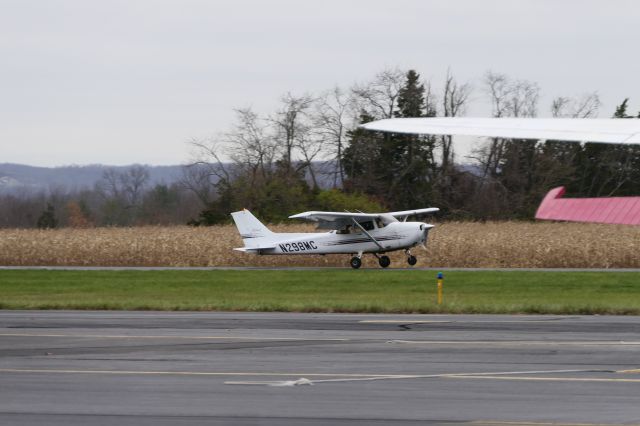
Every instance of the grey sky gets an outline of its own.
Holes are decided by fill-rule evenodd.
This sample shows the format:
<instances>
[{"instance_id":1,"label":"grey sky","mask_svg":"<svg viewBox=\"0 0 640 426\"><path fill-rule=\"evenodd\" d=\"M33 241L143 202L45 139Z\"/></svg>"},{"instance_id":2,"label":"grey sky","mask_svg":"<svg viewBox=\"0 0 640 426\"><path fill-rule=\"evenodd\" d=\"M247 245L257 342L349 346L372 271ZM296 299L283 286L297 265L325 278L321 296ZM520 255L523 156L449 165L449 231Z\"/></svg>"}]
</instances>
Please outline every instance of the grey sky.
<instances>
[{"instance_id":1,"label":"grey sky","mask_svg":"<svg viewBox=\"0 0 640 426\"><path fill-rule=\"evenodd\" d=\"M640 1L501 0L435 1L415 0L232 1L162 0L93 1L85 0L0 0L0 161L42 165L102 163L109 164L177 164L188 159L187 139L208 136L226 129L233 118L232 107L252 105L257 111L270 112L282 92L313 92L368 79L387 65L416 69L438 89L449 65L458 79L475 83L474 102L467 115L488 115L479 79L489 69L538 82L542 89L540 115L547 115L551 97L598 90L603 101L601 116L608 116L624 97L631 97L632 113L640 109L639 75Z\"/></svg>"}]
</instances>

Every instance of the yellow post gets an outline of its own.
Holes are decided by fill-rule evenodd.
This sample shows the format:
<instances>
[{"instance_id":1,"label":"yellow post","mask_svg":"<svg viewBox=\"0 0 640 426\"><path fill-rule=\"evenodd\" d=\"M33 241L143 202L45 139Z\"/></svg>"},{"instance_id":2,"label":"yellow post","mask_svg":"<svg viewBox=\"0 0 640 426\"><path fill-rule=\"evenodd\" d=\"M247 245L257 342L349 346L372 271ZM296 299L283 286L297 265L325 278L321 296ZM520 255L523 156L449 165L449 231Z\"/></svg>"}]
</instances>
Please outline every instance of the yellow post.
<instances>
[{"instance_id":1,"label":"yellow post","mask_svg":"<svg viewBox=\"0 0 640 426\"><path fill-rule=\"evenodd\" d=\"M442 272L437 273L437 301L438 305L442 305L443 295L443 279L444 277Z\"/></svg>"}]
</instances>

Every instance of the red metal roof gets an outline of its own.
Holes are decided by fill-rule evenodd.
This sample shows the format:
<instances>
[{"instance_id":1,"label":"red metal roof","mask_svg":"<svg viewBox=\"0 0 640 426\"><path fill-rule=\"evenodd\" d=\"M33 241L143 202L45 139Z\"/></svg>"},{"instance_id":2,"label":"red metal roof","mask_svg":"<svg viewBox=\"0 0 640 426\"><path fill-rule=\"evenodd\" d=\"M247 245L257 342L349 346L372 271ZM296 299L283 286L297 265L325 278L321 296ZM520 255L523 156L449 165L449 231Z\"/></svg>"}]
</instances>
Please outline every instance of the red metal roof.
<instances>
[{"instance_id":1,"label":"red metal roof","mask_svg":"<svg viewBox=\"0 0 640 426\"><path fill-rule=\"evenodd\" d=\"M536 219L583 222L636 225L640 225L640 197L610 197L588 198L561 198L565 192L565 187L558 187L550 190L541 203L535 215Z\"/></svg>"}]
</instances>

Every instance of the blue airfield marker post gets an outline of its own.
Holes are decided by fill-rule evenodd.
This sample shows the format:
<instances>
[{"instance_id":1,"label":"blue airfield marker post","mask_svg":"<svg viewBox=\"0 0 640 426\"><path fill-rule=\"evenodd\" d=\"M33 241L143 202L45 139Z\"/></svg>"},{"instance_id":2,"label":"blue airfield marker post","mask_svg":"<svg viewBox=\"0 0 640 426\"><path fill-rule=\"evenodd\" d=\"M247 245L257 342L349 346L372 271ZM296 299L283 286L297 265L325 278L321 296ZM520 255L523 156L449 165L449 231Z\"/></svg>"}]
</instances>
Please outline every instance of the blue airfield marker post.
<instances>
[{"instance_id":1,"label":"blue airfield marker post","mask_svg":"<svg viewBox=\"0 0 640 426\"><path fill-rule=\"evenodd\" d=\"M442 272L438 272L437 277L437 304L441 306L443 299L443 285L444 275Z\"/></svg>"}]
</instances>

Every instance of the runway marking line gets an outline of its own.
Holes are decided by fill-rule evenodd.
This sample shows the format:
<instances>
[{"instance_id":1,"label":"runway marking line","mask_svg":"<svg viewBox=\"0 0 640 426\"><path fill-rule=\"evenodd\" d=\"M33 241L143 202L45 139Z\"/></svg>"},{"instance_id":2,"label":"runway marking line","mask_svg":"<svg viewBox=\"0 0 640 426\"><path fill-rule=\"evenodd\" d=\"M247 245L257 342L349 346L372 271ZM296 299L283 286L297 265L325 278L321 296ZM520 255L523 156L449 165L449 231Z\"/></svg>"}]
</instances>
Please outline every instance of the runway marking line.
<instances>
[{"instance_id":1,"label":"runway marking line","mask_svg":"<svg viewBox=\"0 0 640 426\"><path fill-rule=\"evenodd\" d=\"M403 340L395 339L387 342L406 344L440 344L463 345L483 344L500 345L542 345L547 346L551 345L568 346L636 346L640 345L640 341L545 341L527 341L523 340L501 341L498 340L494 341L440 341L418 340Z\"/></svg>"},{"instance_id":2,"label":"runway marking line","mask_svg":"<svg viewBox=\"0 0 640 426\"><path fill-rule=\"evenodd\" d=\"M44 373L77 374L148 375L182 375L205 376L276 376L287 377L302 376L327 377L340 377L362 379L378 379L383 378L387 379L428 378L462 376L474 376L472 377L487 375L496 376L520 374L576 373L583 372L612 372L608 370L544 370L522 371L491 372L469 373L445 373L425 375L417 374L376 374L354 373L300 373L294 372L290 373L278 372L205 372L181 371L107 370L88 370L66 369L26 369L0 368L0 373Z\"/></svg>"},{"instance_id":3,"label":"runway marking line","mask_svg":"<svg viewBox=\"0 0 640 426\"><path fill-rule=\"evenodd\" d=\"M524 381L553 381L576 382L617 382L640 383L640 379L607 378L585 378L565 377L567 378L559 377L526 377L504 376L493 376L489 375L485 376L467 375L452 375L447 378L466 379L478 379L501 380Z\"/></svg>"},{"instance_id":4,"label":"runway marking line","mask_svg":"<svg viewBox=\"0 0 640 426\"><path fill-rule=\"evenodd\" d=\"M54 334L46 333L0 333L0 337L49 337L54 338L59 337L82 338L111 339L153 339L196 340L233 340L256 341L302 341L345 342L354 340L349 338L308 338L286 337L263 337L241 336L195 336L173 335L114 335L59 333ZM575 346L640 346L640 341L518 341L464 341L428 340L413 340L397 339L389 340L379 339L387 343L426 345L432 344L436 345L475 345L479 344L492 345L510 345ZM636 370L628 370L624 372L640 372L640 369ZM404 324L410 324L405 321Z\"/></svg>"},{"instance_id":5,"label":"runway marking line","mask_svg":"<svg viewBox=\"0 0 640 426\"><path fill-rule=\"evenodd\" d=\"M543 422L521 421L501 421L482 420L478 421L473 421L469 424L484 425L490 426L493 425L516 426L622 426L622 424L615 424L593 423L572 423L550 422ZM633 424L624 424L627 426L633 426Z\"/></svg>"},{"instance_id":6,"label":"runway marking line","mask_svg":"<svg viewBox=\"0 0 640 426\"><path fill-rule=\"evenodd\" d=\"M620 370L616 372L618 373L640 373L640 369L630 369L626 370Z\"/></svg>"},{"instance_id":7,"label":"runway marking line","mask_svg":"<svg viewBox=\"0 0 640 426\"><path fill-rule=\"evenodd\" d=\"M449 323L454 322L449 320L413 320L415 321L407 320L361 320L357 323L370 324L419 324L442 323Z\"/></svg>"},{"instance_id":8,"label":"runway marking line","mask_svg":"<svg viewBox=\"0 0 640 426\"><path fill-rule=\"evenodd\" d=\"M566 373L604 372L611 373L615 371L607 370L535 370L533 371L518 371L496 372L466 373L448 373L424 375L372 375L368 377L324 379L310 381L301 376L300 380L305 380L304 384L308 384L312 385L316 383L368 381L407 379L442 378L471 378L486 377L491 378L508 376L512 376L516 374L522 374L529 375L533 374ZM256 385L279 386L295 386L297 381L226 381L225 384L232 385Z\"/></svg>"},{"instance_id":9,"label":"runway marking line","mask_svg":"<svg viewBox=\"0 0 640 426\"><path fill-rule=\"evenodd\" d=\"M414 320L416 321L408 320L378 320L374 319L370 320L361 320L357 323L386 324L411 324L434 323L451 323L472 324L513 323L550 323L554 324L558 321L565 319L571 319L569 318L557 318L552 319L542 319L520 320L485 320L481 321L461 320Z\"/></svg>"},{"instance_id":10,"label":"runway marking line","mask_svg":"<svg viewBox=\"0 0 640 426\"><path fill-rule=\"evenodd\" d=\"M0 373L37 373L78 374L94 374L117 375L171 375L194 376L254 376L258 377L262 376L285 377L307 376L320 377L352 377L356 378L365 377L392 377L403 378L407 375L386 375L366 374L344 373L281 373L259 372L204 372L182 371L146 371L124 370L82 370L60 369L17 369L6 368L0 369Z\"/></svg>"},{"instance_id":11,"label":"runway marking line","mask_svg":"<svg viewBox=\"0 0 640 426\"><path fill-rule=\"evenodd\" d=\"M183 371L145 371L123 370L82 370L60 369L16 369L6 368L0 369L0 373L69 374L135 375L166 376L171 375L180 376L245 377L298 377L298 380L288 381L227 381L223 383L230 385L255 385L284 386L295 385L301 381L307 384L338 382L391 380L406 379L436 378L453 379L475 379L525 381L554 381L577 382L599 382L640 383L640 379L582 377L531 377L530 375L541 374L550 374L598 372L615 373L617 371L605 370L548 370L493 372L469 373L448 373L424 375L418 374L366 374L344 373L310 373L256 372L205 372ZM304 377L317 377L318 380L309 380ZM514 375L529 375L529 376L516 376Z\"/></svg>"},{"instance_id":12,"label":"runway marking line","mask_svg":"<svg viewBox=\"0 0 640 426\"><path fill-rule=\"evenodd\" d=\"M167 335L110 335L88 334L50 334L28 333L0 333L0 337L65 337L88 338L122 339L126 338L145 339L155 339L210 340L236 340L259 341L330 341L342 342L352 340L345 338L316 338L312 339L308 338L280 337L260 337L238 336L199 336Z\"/></svg>"}]
</instances>

